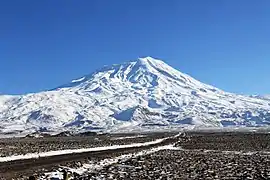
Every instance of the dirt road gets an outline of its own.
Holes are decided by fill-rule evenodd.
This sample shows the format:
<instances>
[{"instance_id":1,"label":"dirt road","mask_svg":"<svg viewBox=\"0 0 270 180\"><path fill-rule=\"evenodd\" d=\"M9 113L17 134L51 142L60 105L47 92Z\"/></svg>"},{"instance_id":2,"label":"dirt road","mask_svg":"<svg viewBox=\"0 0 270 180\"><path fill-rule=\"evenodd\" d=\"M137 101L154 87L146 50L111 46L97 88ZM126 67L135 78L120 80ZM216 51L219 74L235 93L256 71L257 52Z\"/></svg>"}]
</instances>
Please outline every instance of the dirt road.
<instances>
[{"instance_id":1,"label":"dirt road","mask_svg":"<svg viewBox=\"0 0 270 180\"><path fill-rule=\"evenodd\" d=\"M64 155L61 155L46 157L35 159L20 160L5 162L0 162L0 179L8 179L24 177L32 175L38 173L44 172L44 170L50 170L60 165L64 165L71 162L84 160L101 159L117 156L123 154L135 152L156 147L174 143L177 142L177 138L169 138L159 143L140 147L121 148L108 150L96 151L94 152L76 153Z\"/></svg>"}]
</instances>

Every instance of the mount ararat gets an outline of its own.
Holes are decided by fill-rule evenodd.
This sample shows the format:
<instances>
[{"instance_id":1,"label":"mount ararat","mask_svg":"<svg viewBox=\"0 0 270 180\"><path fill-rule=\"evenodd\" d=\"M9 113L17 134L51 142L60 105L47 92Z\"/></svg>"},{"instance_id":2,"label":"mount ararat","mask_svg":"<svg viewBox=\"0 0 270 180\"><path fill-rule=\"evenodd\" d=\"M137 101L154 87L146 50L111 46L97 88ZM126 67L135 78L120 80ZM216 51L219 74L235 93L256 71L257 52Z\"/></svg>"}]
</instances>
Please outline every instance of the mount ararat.
<instances>
[{"instance_id":1,"label":"mount ararat","mask_svg":"<svg viewBox=\"0 0 270 180\"><path fill-rule=\"evenodd\" d=\"M42 92L15 96L5 95L0 95L0 133L17 132L30 132L42 130L71 130L78 131L97 130L111 132L138 130L145 130L168 129L186 127L200 127L247 126L266 126L270 124L270 98L259 96L246 96L225 92L215 87L202 83L186 74L182 73L166 64L165 62L150 57L146 57L123 64L108 66L93 73L74 80L68 83L51 90Z\"/></svg>"}]
</instances>

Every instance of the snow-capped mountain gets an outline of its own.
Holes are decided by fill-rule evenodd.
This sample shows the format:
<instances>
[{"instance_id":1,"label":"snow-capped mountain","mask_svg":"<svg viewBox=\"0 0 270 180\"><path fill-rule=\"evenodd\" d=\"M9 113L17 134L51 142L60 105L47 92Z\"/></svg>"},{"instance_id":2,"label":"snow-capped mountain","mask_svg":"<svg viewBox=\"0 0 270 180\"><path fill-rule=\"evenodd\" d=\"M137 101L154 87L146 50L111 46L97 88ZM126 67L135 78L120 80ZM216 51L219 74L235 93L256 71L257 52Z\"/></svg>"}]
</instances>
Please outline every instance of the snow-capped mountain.
<instances>
[{"instance_id":1,"label":"snow-capped mountain","mask_svg":"<svg viewBox=\"0 0 270 180\"><path fill-rule=\"evenodd\" d=\"M176 70L160 60L154 59L150 57L146 57L128 63L106 67L89 75L73 80L69 83L52 90L43 92L18 96L0 96L0 131L5 132L12 130L24 131L31 130L48 129L93 130L118 131L122 130L127 131L131 129L141 129L170 128L188 126L225 126L232 125L255 126L270 125L270 100L266 98L261 98L250 96L245 96L228 93L209 85L200 82L187 75Z\"/></svg>"}]
</instances>

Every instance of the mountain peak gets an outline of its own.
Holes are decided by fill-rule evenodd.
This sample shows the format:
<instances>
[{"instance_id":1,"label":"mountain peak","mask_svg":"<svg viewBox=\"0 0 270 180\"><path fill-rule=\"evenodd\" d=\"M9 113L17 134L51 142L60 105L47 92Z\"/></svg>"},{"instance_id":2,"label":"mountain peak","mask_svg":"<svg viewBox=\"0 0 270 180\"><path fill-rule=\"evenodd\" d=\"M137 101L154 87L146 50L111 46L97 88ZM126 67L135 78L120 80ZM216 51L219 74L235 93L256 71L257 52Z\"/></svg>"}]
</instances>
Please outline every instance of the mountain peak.
<instances>
[{"instance_id":1,"label":"mountain peak","mask_svg":"<svg viewBox=\"0 0 270 180\"><path fill-rule=\"evenodd\" d=\"M143 61L148 61L149 60L150 61L154 61L159 60L150 56L145 56L147 57L142 57L138 58L138 60Z\"/></svg>"},{"instance_id":2,"label":"mountain peak","mask_svg":"<svg viewBox=\"0 0 270 180\"><path fill-rule=\"evenodd\" d=\"M136 60L121 64L109 66L105 66L105 67L95 72L80 78L73 80L69 83L64 85L57 88L56 89L62 88L79 86L89 90L90 84L94 83L100 85L104 83L108 85L112 80L113 82L117 79L123 83L128 82L135 84L139 84L143 87L149 87L158 86L160 79L163 85L167 84L171 84L168 82L172 82L180 84L184 86L192 86L196 85L203 86L203 85L187 75L175 69L167 64L161 60L148 56L146 57L139 58Z\"/></svg>"},{"instance_id":3,"label":"mountain peak","mask_svg":"<svg viewBox=\"0 0 270 180\"><path fill-rule=\"evenodd\" d=\"M147 63L156 63L154 64L159 63L165 63L163 61L149 56L144 57L138 58L138 60L136 60L144 64Z\"/></svg>"}]
</instances>

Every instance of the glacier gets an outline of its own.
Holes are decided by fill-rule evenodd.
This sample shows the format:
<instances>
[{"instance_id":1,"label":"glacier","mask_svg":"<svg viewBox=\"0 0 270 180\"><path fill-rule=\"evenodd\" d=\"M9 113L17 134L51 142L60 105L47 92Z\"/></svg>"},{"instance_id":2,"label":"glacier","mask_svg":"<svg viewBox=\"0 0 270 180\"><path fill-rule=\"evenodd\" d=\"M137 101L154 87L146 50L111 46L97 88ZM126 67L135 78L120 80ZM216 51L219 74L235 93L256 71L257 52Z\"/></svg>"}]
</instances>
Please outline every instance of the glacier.
<instances>
[{"instance_id":1,"label":"glacier","mask_svg":"<svg viewBox=\"0 0 270 180\"><path fill-rule=\"evenodd\" d=\"M0 95L0 133L19 132L17 133L40 131L62 131L66 130L75 131L86 131L91 130L109 132L129 132L133 130L169 130L177 128L196 127L221 127L232 126L255 127L268 126L270 123L270 98L259 96L247 96L226 92L210 85L205 84L175 69L167 64L163 61L150 57L146 57L118 65L107 66L88 75L77 78L65 84L51 90L41 92L15 96L7 95Z\"/></svg>"}]
</instances>

